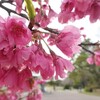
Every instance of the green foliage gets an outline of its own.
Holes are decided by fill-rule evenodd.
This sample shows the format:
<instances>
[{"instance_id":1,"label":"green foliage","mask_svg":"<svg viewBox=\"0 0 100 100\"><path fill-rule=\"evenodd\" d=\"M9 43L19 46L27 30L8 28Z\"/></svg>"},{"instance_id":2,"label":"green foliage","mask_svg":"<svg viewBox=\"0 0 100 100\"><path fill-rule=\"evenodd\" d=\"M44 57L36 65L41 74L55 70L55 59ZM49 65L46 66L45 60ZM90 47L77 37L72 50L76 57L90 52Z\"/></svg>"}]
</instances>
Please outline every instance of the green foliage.
<instances>
[{"instance_id":1,"label":"green foliage","mask_svg":"<svg viewBox=\"0 0 100 100\"><path fill-rule=\"evenodd\" d=\"M84 90L87 92L93 92L93 88L87 87L86 86Z\"/></svg>"},{"instance_id":2,"label":"green foliage","mask_svg":"<svg viewBox=\"0 0 100 100\"><path fill-rule=\"evenodd\" d=\"M70 84L66 84L64 87L64 89L71 89L71 85Z\"/></svg>"},{"instance_id":3,"label":"green foliage","mask_svg":"<svg viewBox=\"0 0 100 100\"><path fill-rule=\"evenodd\" d=\"M60 80L56 81L54 81L52 80L47 83L52 86L54 85L58 86L62 83L61 82Z\"/></svg>"},{"instance_id":4,"label":"green foliage","mask_svg":"<svg viewBox=\"0 0 100 100\"><path fill-rule=\"evenodd\" d=\"M73 87L76 88L87 88L84 90L88 91L92 89L90 88L100 88L100 67L98 67L94 65L89 65L86 61L86 60L88 56L86 53L87 52L82 51L78 57L77 58L75 62L74 61L74 66L75 64L76 68L69 76L69 77L73 82Z\"/></svg>"}]
</instances>

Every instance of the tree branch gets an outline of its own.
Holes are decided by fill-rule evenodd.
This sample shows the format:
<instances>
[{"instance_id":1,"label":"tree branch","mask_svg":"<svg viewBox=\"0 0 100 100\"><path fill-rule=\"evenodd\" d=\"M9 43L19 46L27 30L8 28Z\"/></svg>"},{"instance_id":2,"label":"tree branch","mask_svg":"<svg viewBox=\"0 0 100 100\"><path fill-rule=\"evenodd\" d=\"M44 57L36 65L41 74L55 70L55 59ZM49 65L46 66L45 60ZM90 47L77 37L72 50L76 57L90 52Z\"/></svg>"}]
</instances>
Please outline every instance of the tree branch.
<instances>
[{"instance_id":1,"label":"tree branch","mask_svg":"<svg viewBox=\"0 0 100 100\"><path fill-rule=\"evenodd\" d=\"M0 3L0 7L8 12L9 15L12 13L16 14L27 19L28 21L28 17L26 15L21 13L22 14L15 13L17 12L13 10L8 8L3 5L2 4L2 3L7 2L9 1L2 1ZM10 3L11 2L9 2L9 3Z\"/></svg>"},{"instance_id":2,"label":"tree branch","mask_svg":"<svg viewBox=\"0 0 100 100\"><path fill-rule=\"evenodd\" d=\"M43 29L52 33L58 34L60 33L56 30L48 27L47 27L43 28ZM36 26L40 27L40 24L39 23L35 23Z\"/></svg>"},{"instance_id":3,"label":"tree branch","mask_svg":"<svg viewBox=\"0 0 100 100\"><path fill-rule=\"evenodd\" d=\"M91 51L87 49L80 44L79 45L80 47L87 52L94 55L94 52Z\"/></svg>"},{"instance_id":4,"label":"tree branch","mask_svg":"<svg viewBox=\"0 0 100 100\"><path fill-rule=\"evenodd\" d=\"M99 46L100 44L99 42L95 42L97 43L82 43L79 45L90 46Z\"/></svg>"}]
</instances>

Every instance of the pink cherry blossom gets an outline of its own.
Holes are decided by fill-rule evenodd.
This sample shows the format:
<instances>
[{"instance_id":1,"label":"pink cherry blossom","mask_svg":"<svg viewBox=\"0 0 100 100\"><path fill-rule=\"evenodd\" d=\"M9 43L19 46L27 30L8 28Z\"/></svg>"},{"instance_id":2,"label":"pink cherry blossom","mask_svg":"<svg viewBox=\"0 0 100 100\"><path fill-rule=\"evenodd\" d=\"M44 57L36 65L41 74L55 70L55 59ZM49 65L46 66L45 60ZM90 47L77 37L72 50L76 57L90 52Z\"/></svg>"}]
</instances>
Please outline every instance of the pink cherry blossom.
<instances>
[{"instance_id":1,"label":"pink cherry blossom","mask_svg":"<svg viewBox=\"0 0 100 100\"><path fill-rule=\"evenodd\" d=\"M59 21L59 22L64 23L68 22L69 20L73 20L80 19L88 15L89 15L90 18L89 18L91 22L94 22L98 20L99 18L100 20L100 12L99 8L100 10L100 5L99 0L87 0L89 1L85 0L63 0L62 4L61 5L61 12L60 12L58 17Z\"/></svg>"},{"instance_id":2,"label":"pink cherry blossom","mask_svg":"<svg viewBox=\"0 0 100 100\"><path fill-rule=\"evenodd\" d=\"M4 25L5 21L0 15L0 50L1 50L9 45L9 43L6 36L5 31L5 23Z\"/></svg>"},{"instance_id":3,"label":"pink cherry blossom","mask_svg":"<svg viewBox=\"0 0 100 100\"><path fill-rule=\"evenodd\" d=\"M3 32L6 36L6 41L9 41L9 45L12 46L16 46L14 45L19 46L23 46L27 45L30 41L32 36L31 33L31 32L27 27L25 24L25 20L21 18L15 17L8 17L5 21L4 25L0 27L3 27L4 28L0 33L2 33Z\"/></svg>"},{"instance_id":4,"label":"pink cherry blossom","mask_svg":"<svg viewBox=\"0 0 100 100\"><path fill-rule=\"evenodd\" d=\"M47 26L50 22L50 21L48 17L44 11L39 11L35 18L35 21L39 23L42 28L43 26L43 28Z\"/></svg>"},{"instance_id":5,"label":"pink cherry blossom","mask_svg":"<svg viewBox=\"0 0 100 100\"><path fill-rule=\"evenodd\" d=\"M41 5L41 9L37 8L36 9L37 14L35 18L35 22L39 23L42 28L43 26L43 28L47 26L51 21L52 23L52 19L56 17L57 17L57 13L53 11L55 10L51 9L52 8L47 5ZM47 12L48 12L48 13L47 14Z\"/></svg>"},{"instance_id":6,"label":"pink cherry blossom","mask_svg":"<svg viewBox=\"0 0 100 100\"><path fill-rule=\"evenodd\" d=\"M8 98L6 94L5 93L1 93L0 96L0 100L7 100Z\"/></svg>"},{"instance_id":7,"label":"pink cherry blossom","mask_svg":"<svg viewBox=\"0 0 100 100\"><path fill-rule=\"evenodd\" d=\"M16 46L14 45L19 46L17 45L23 46L27 44L31 39L31 33L29 29L24 25L25 20L24 20L21 18L10 17L6 20L4 20L4 19L0 17L0 49L6 48L6 47L10 45L11 46Z\"/></svg>"},{"instance_id":8,"label":"pink cherry blossom","mask_svg":"<svg viewBox=\"0 0 100 100\"><path fill-rule=\"evenodd\" d=\"M62 30L52 29L47 27L50 23L54 17L58 17L58 21L61 23L66 23L70 20L74 20L83 18L87 16L88 15L90 19L91 22L94 22L100 19L100 0L62 0L62 3L60 7L61 9L60 13L58 14L55 13L49 4L49 0L32 0L34 4L38 4L38 8L35 9L36 13L36 15L34 19L33 20L34 22L27 20L29 22L29 26L28 27L25 23L24 14L28 15L27 14L26 10L24 10L21 15L22 5L23 7L26 5L23 5L24 0L7 0L3 1L3 0L0 2L1 8L2 8L8 12L9 16L8 18L4 19L0 16L0 87L5 87L12 92L11 93L11 94L7 92L7 96L5 90L0 96L0 100L4 100L8 99L15 100L19 99L16 94L21 92L26 91L29 93L25 99L30 100L41 100L42 96L41 92L38 88L38 84L43 84L44 82L37 80L32 76L32 72L35 72L40 74L43 79L44 80L51 79L54 75L55 79L64 78L67 76L68 72L72 72L74 70L74 66L72 65L71 61L61 57L57 55L51 50L49 46L46 42L44 38L49 36L48 43L49 41L50 45L54 45L59 49L66 55L71 58L75 54L80 50L79 44L81 43L81 39L79 38L83 35L80 35L80 31L83 28L79 29L73 26L67 26ZM87 61L90 64L95 64L100 67L100 50L96 51L95 51L93 55L88 58ZM16 7L16 12L5 7L5 3L8 3ZM47 53L43 47L42 42L43 42L47 45L48 49L51 52ZM18 17L11 17L12 12L13 13L23 17L22 18ZM41 28L47 32L42 32ZM49 35L45 35L43 34L48 34ZM33 26L37 25L37 27ZM59 34L54 34L57 33Z\"/></svg>"},{"instance_id":9,"label":"pink cherry blossom","mask_svg":"<svg viewBox=\"0 0 100 100\"><path fill-rule=\"evenodd\" d=\"M54 74L54 70L53 66L49 66L44 69L42 69L40 65L39 65L35 67L34 70L37 74L39 71L41 75L44 80L46 80L51 79Z\"/></svg>"},{"instance_id":10,"label":"pink cherry blossom","mask_svg":"<svg viewBox=\"0 0 100 100\"><path fill-rule=\"evenodd\" d=\"M2 90L1 88L0 99L1 100L18 100L18 95L17 95L10 90L6 89L8 90Z\"/></svg>"},{"instance_id":11,"label":"pink cherry blossom","mask_svg":"<svg viewBox=\"0 0 100 100\"><path fill-rule=\"evenodd\" d=\"M54 69L52 65L52 57L48 54L46 53L44 49L43 49L41 44L39 45L33 45L31 49L32 49L32 53L29 60L28 65L32 70L38 73L39 71L43 79L47 79L51 78L54 73Z\"/></svg>"},{"instance_id":12,"label":"pink cherry blossom","mask_svg":"<svg viewBox=\"0 0 100 100\"><path fill-rule=\"evenodd\" d=\"M6 30L7 28L6 33L8 37L9 43L11 46L16 45L23 45L21 46L28 44L30 42L31 38L32 37L31 32L27 27L25 24L25 22L23 22L24 20L17 18L9 17L6 22Z\"/></svg>"},{"instance_id":13,"label":"pink cherry blossom","mask_svg":"<svg viewBox=\"0 0 100 100\"><path fill-rule=\"evenodd\" d=\"M55 77L57 80L60 76L60 78L65 78L67 75L68 74L64 71L71 72L74 70L74 67L71 62L61 57L56 55L55 53L51 51L51 54L53 58L53 61L55 69L56 74Z\"/></svg>"},{"instance_id":14,"label":"pink cherry blossom","mask_svg":"<svg viewBox=\"0 0 100 100\"><path fill-rule=\"evenodd\" d=\"M46 40L50 43L48 44L52 46L53 45L55 45L55 41L58 35L56 34L51 33L48 39Z\"/></svg>"},{"instance_id":15,"label":"pink cherry blossom","mask_svg":"<svg viewBox=\"0 0 100 100\"><path fill-rule=\"evenodd\" d=\"M11 69L7 71L6 70L3 76L0 80L0 83L3 82L3 85L7 86L8 88L12 88L14 90L12 91L19 89L17 87L18 85L17 84L18 78L17 73L18 75L18 71L14 68Z\"/></svg>"},{"instance_id":16,"label":"pink cherry blossom","mask_svg":"<svg viewBox=\"0 0 100 100\"><path fill-rule=\"evenodd\" d=\"M72 16L72 14L65 12L67 11L63 11L59 14L58 19L60 23L67 23Z\"/></svg>"},{"instance_id":17,"label":"pink cherry blossom","mask_svg":"<svg viewBox=\"0 0 100 100\"><path fill-rule=\"evenodd\" d=\"M99 18L100 20L100 9L99 11L100 7L100 1L98 0L91 0L94 1L91 5L92 6L88 9L87 14L91 15L90 16L90 21L92 22L96 22ZM95 13L95 11L96 11L96 12Z\"/></svg>"},{"instance_id":18,"label":"pink cherry blossom","mask_svg":"<svg viewBox=\"0 0 100 100\"><path fill-rule=\"evenodd\" d=\"M26 48L24 47L20 49L18 48L7 48L3 50L0 51L0 63L2 68L8 69L14 67L19 68L17 69L21 70L27 67L24 65L25 61L27 61L29 59L31 51L30 52L30 48Z\"/></svg>"},{"instance_id":19,"label":"pink cherry blossom","mask_svg":"<svg viewBox=\"0 0 100 100\"><path fill-rule=\"evenodd\" d=\"M95 65L100 66L100 50L98 50L94 52L94 55L93 55L88 58L87 57L87 62L90 64L97 64Z\"/></svg>"},{"instance_id":20,"label":"pink cherry blossom","mask_svg":"<svg viewBox=\"0 0 100 100\"><path fill-rule=\"evenodd\" d=\"M69 22L67 21L71 19L73 14L70 12L73 10L74 4L74 0L63 0L63 1L60 8L61 8L61 12L59 14L58 19L60 23L64 23Z\"/></svg>"},{"instance_id":21,"label":"pink cherry blossom","mask_svg":"<svg viewBox=\"0 0 100 100\"><path fill-rule=\"evenodd\" d=\"M1 83L3 87L3 85L6 86L13 91L15 91L15 92L19 90L21 91L22 90L27 91L32 88L31 85L32 85L29 79L33 77L32 76L31 71L27 68L21 71L19 71L15 68L11 68L13 69L6 70L2 69L3 73L1 78L0 81L0 85Z\"/></svg>"},{"instance_id":22,"label":"pink cherry blossom","mask_svg":"<svg viewBox=\"0 0 100 100\"><path fill-rule=\"evenodd\" d=\"M43 0L48 4L49 2L49 0Z\"/></svg>"},{"instance_id":23,"label":"pink cherry blossom","mask_svg":"<svg viewBox=\"0 0 100 100\"><path fill-rule=\"evenodd\" d=\"M20 90L28 91L33 88L34 84L34 83L31 82L32 76L32 75L31 71L27 68L25 69L20 72L19 71L18 78L18 86Z\"/></svg>"},{"instance_id":24,"label":"pink cherry blossom","mask_svg":"<svg viewBox=\"0 0 100 100\"><path fill-rule=\"evenodd\" d=\"M56 42L55 40L56 44L55 42L56 45L62 52L68 56L72 57L73 55L74 54L78 52L80 48L78 45L79 45L81 41L80 40L80 35L81 37L79 29L73 26L66 26L61 32L56 39Z\"/></svg>"},{"instance_id":25,"label":"pink cherry blossom","mask_svg":"<svg viewBox=\"0 0 100 100\"><path fill-rule=\"evenodd\" d=\"M80 18L85 17L83 16L89 15L90 17L90 21L93 22L97 21L97 19L100 19L100 13L99 8L100 10L100 5L99 0L87 0L89 1L85 0L83 0L79 1L81 0L76 0L75 7L75 12L76 16L78 16ZM83 7L82 8L82 6L83 6ZM95 13L95 11L96 11L96 12Z\"/></svg>"},{"instance_id":26,"label":"pink cherry blossom","mask_svg":"<svg viewBox=\"0 0 100 100\"><path fill-rule=\"evenodd\" d=\"M45 15L43 16L42 17L40 24L42 27L46 27L50 22L50 19Z\"/></svg>"},{"instance_id":27,"label":"pink cherry blossom","mask_svg":"<svg viewBox=\"0 0 100 100\"><path fill-rule=\"evenodd\" d=\"M60 78L65 78L66 77L66 73L64 72L65 70L68 71L72 72L74 68L74 67L71 63L71 62L61 57L58 57L58 58L54 60L54 63L56 72L56 76L55 76L57 80L59 75Z\"/></svg>"},{"instance_id":28,"label":"pink cherry blossom","mask_svg":"<svg viewBox=\"0 0 100 100\"><path fill-rule=\"evenodd\" d=\"M46 27L49 23L50 21L46 13L46 10L49 8L45 5L46 6L41 5L41 9L37 8L36 9L37 14L35 18L35 22L38 22L39 23L41 27Z\"/></svg>"},{"instance_id":29,"label":"pink cherry blossom","mask_svg":"<svg viewBox=\"0 0 100 100\"><path fill-rule=\"evenodd\" d=\"M86 12L93 2L93 0L87 0L89 1L85 0L75 0L76 2L75 1L75 6L77 10L83 12L83 13ZM83 6L83 7L82 8L82 6Z\"/></svg>"},{"instance_id":30,"label":"pink cherry blossom","mask_svg":"<svg viewBox=\"0 0 100 100\"><path fill-rule=\"evenodd\" d=\"M48 17L50 20L51 22L53 19L53 18L57 17L57 13L52 9L49 7L49 10Z\"/></svg>"},{"instance_id":31,"label":"pink cherry blossom","mask_svg":"<svg viewBox=\"0 0 100 100\"><path fill-rule=\"evenodd\" d=\"M100 50L95 52L95 57L94 55L95 59L95 64L98 66L100 66Z\"/></svg>"},{"instance_id":32,"label":"pink cherry blossom","mask_svg":"<svg viewBox=\"0 0 100 100\"><path fill-rule=\"evenodd\" d=\"M23 0L15 0L16 4L16 11L17 13L21 13Z\"/></svg>"},{"instance_id":33,"label":"pink cherry blossom","mask_svg":"<svg viewBox=\"0 0 100 100\"><path fill-rule=\"evenodd\" d=\"M94 61L94 57L92 55L91 57L87 58L87 62L90 64L94 64L95 62Z\"/></svg>"},{"instance_id":34,"label":"pink cherry blossom","mask_svg":"<svg viewBox=\"0 0 100 100\"><path fill-rule=\"evenodd\" d=\"M76 15L79 19L87 15L91 16L90 17L90 21L93 22L97 21L97 19L100 19L100 9L99 11L100 7L99 2L98 0L87 0L89 1L85 0L80 0L82 1L78 0L74 0L76 1L75 4L75 13L74 11L75 15L75 17ZM95 11L96 11L96 12L95 13Z\"/></svg>"},{"instance_id":35,"label":"pink cherry blossom","mask_svg":"<svg viewBox=\"0 0 100 100\"><path fill-rule=\"evenodd\" d=\"M0 86L1 88L4 84L2 80L1 80L4 75L5 75L6 71L7 70L3 70L1 67L1 64L0 67Z\"/></svg>"}]
</instances>

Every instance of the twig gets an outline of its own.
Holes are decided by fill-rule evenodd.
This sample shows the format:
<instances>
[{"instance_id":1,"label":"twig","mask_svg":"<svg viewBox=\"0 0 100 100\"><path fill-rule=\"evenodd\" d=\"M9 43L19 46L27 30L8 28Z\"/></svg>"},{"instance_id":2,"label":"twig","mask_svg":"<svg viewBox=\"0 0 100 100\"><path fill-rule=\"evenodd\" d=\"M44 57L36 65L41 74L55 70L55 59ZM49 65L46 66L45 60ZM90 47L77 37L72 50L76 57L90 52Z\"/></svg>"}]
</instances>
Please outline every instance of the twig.
<instances>
[{"instance_id":1,"label":"twig","mask_svg":"<svg viewBox=\"0 0 100 100\"><path fill-rule=\"evenodd\" d=\"M43 28L43 29L52 33L58 34L60 33L56 30L48 27L47 27ZM40 24L39 23L35 23L36 26L40 27Z\"/></svg>"},{"instance_id":2,"label":"twig","mask_svg":"<svg viewBox=\"0 0 100 100\"><path fill-rule=\"evenodd\" d=\"M43 29L48 31L52 33L59 34L59 32L51 28L45 27L47 28L43 28Z\"/></svg>"},{"instance_id":3,"label":"twig","mask_svg":"<svg viewBox=\"0 0 100 100\"><path fill-rule=\"evenodd\" d=\"M0 2L0 7L8 12L9 16L11 12L12 13L13 13L25 18L28 20L28 18L25 14L19 13L21 14L15 13L17 12L13 10L8 8L3 5L2 6L2 2Z\"/></svg>"},{"instance_id":4,"label":"twig","mask_svg":"<svg viewBox=\"0 0 100 100\"><path fill-rule=\"evenodd\" d=\"M93 54L94 56L94 52L91 51L87 49L81 45L78 46L82 47L82 49L89 53Z\"/></svg>"},{"instance_id":5,"label":"twig","mask_svg":"<svg viewBox=\"0 0 100 100\"><path fill-rule=\"evenodd\" d=\"M79 45L90 46L99 46L100 44L99 42L95 42L97 43L82 43Z\"/></svg>"}]
</instances>

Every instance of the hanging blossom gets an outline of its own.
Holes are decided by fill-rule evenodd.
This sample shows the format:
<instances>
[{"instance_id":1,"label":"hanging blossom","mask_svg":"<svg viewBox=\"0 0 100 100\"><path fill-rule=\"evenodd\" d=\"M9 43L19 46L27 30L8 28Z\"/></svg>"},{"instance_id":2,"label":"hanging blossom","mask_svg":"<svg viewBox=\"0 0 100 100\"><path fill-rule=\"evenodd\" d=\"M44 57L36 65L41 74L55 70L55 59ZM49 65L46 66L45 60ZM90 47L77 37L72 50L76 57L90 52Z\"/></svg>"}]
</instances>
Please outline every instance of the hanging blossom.
<instances>
[{"instance_id":1,"label":"hanging blossom","mask_svg":"<svg viewBox=\"0 0 100 100\"><path fill-rule=\"evenodd\" d=\"M89 1L85 0L63 0L62 4L61 5L61 12L60 12L58 17L59 21L59 22L64 23L68 22L69 20L73 20L80 19L86 16L87 15L89 15L89 18L91 22L96 22L99 18L100 20L100 9L99 11L100 7L100 1L98 0L87 0Z\"/></svg>"},{"instance_id":2,"label":"hanging blossom","mask_svg":"<svg viewBox=\"0 0 100 100\"><path fill-rule=\"evenodd\" d=\"M9 17L6 19L2 19L4 18L0 17L0 86L5 86L9 89L13 91L27 91L31 89L32 88L31 86L32 84L29 79L32 78L32 74L30 69L28 68L27 67L24 63L29 59L31 52L30 53L30 48L27 46L30 41L31 41L31 36L32 38L31 32L27 27L25 24L25 21L21 18Z\"/></svg>"},{"instance_id":3,"label":"hanging blossom","mask_svg":"<svg viewBox=\"0 0 100 100\"><path fill-rule=\"evenodd\" d=\"M18 82L18 81L16 82L21 84L19 85L22 87L23 87L23 88L25 93L25 90L28 86L29 84L29 88L33 83L33 87L35 87L28 90L30 91L27 91L27 93L23 95L22 90L18 89L18 91L13 90L15 89L10 89L6 87L1 88L0 91L1 91L0 94L0 100L9 100L7 99L12 100L18 100L22 99L31 100L42 100L42 94L41 89L40 91L38 85L41 83L38 83L38 80L34 78L34 80L30 80L33 78L31 78L27 80L27 75L28 77L29 73L28 71L30 71L26 69L26 71L25 70L20 74L22 74L22 77L20 79L22 80ZM27 71L26 75L24 72L25 71L25 72ZM10 76L13 77L13 76L14 75ZM30 84L27 83L30 82ZM26 83L24 82L27 81ZM13 78L12 80L14 80ZM19 82L21 82L23 83L21 83ZM26 87L24 87L22 86L24 86Z\"/></svg>"},{"instance_id":4,"label":"hanging blossom","mask_svg":"<svg viewBox=\"0 0 100 100\"><path fill-rule=\"evenodd\" d=\"M50 23L51 23L53 18L57 17L57 13L53 11L55 10L51 9L51 7L47 5L41 5L41 6L40 10L39 8L36 8L36 12L37 12L35 19L36 24L37 22L41 25L40 26L44 28L45 27ZM48 12L48 13L47 14L47 12Z\"/></svg>"},{"instance_id":5,"label":"hanging blossom","mask_svg":"<svg viewBox=\"0 0 100 100\"><path fill-rule=\"evenodd\" d=\"M16 11L17 13L21 13L23 0L14 0L16 3Z\"/></svg>"},{"instance_id":6,"label":"hanging blossom","mask_svg":"<svg viewBox=\"0 0 100 100\"><path fill-rule=\"evenodd\" d=\"M24 63L25 61L29 59L29 57L30 53L31 53L29 48L27 47L29 46L25 47L27 44L28 46L28 44L31 40L32 37L31 32L24 23L25 21L20 18L10 17L6 18L8 19L2 19L4 18L0 17L0 63L1 67L5 69L9 69L13 67L15 67L19 69L23 69L25 68Z\"/></svg>"},{"instance_id":7,"label":"hanging blossom","mask_svg":"<svg viewBox=\"0 0 100 100\"><path fill-rule=\"evenodd\" d=\"M13 68L8 70L2 69L0 67L0 73L1 71L0 78L0 86L5 86L12 91L15 92L19 90L22 91L27 91L31 89L31 85L32 83L30 81L31 77L32 79L32 74L30 70L27 68L23 69L25 70L19 71L17 70L19 69Z\"/></svg>"},{"instance_id":8,"label":"hanging blossom","mask_svg":"<svg viewBox=\"0 0 100 100\"><path fill-rule=\"evenodd\" d=\"M72 55L74 54L78 52L79 52L80 48L78 45L81 43L81 38L80 40L81 35L80 34L80 30L77 28L73 26L68 26L64 27L65 28L61 31L60 31L58 35L52 35L52 33L48 40L50 43L50 44L54 45L54 44L65 54L70 57L74 56Z\"/></svg>"},{"instance_id":9,"label":"hanging blossom","mask_svg":"<svg viewBox=\"0 0 100 100\"><path fill-rule=\"evenodd\" d=\"M51 22L53 18L57 17L57 13L49 6L49 0L43 0L45 1L37 0L31 0L34 2L38 2L39 6L42 6L40 8L36 8L36 14L37 12L35 19L36 24L38 22L39 23L41 27L45 27ZM22 9L23 0L13 0L16 4L16 12L20 14ZM45 3L46 3L46 4L45 5ZM47 14L47 12L48 12L48 13Z\"/></svg>"},{"instance_id":10,"label":"hanging blossom","mask_svg":"<svg viewBox=\"0 0 100 100\"><path fill-rule=\"evenodd\" d=\"M21 70L27 67L25 65L24 63L29 59L31 53L30 48L24 47L20 49L18 48L8 48L10 47L6 48L0 51L0 61L1 67L5 69L9 69L13 67L17 68L17 69Z\"/></svg>"},{"instance_id":11,"label":"hanging blossom","mask_svg":"<svg viewBox=\"0 0 100 100\"><path fill-rule=\"evenodd\" d=\"M52 51L51 50L51 54L53 59L53 65L55 69L56 74L55 77L57 79L59 79L59 76L61 78L65 78L68 72L72 72L74 69L74 67L70 61L61 57L57 55Z\"/></svg>"},{"instance_id":12,"label":"hanging blossom","mask_svg":"<svg viewBox=\"0 0 100 100\"><path fill-rule=\"evenodd\" d=\"M94 55L90 56L87 60L88 63L91 64L97 64L95 65L100 66L100 50L97 51L96 52L95 50Z\"/></svg>"},{"instance_id":13,"label":"hanging blossom","mask_svg":"<svg viewBox=\"0 0 100 100\"><path fill-rule=\"evenodd\" d=\"M18 100L18 95L14 93L10 90L6 90L6 87L5 89L1 89L0 96L0 100Z\"/></svg>"},{"instance_id":14,"label":"hanging blossom","mask_svg":"<svg viewBox=\"0 0 100 100\"><path fill-rule=\"evenodd\" d=\"M18 89L23 90L23 89L27 90L30 88L31 88L32 83L30 83L29 79L32 77L31 72L31 71L35 71L37 73L41 72L40 73L43 79L51 79L53 75L57 79L58 77L65 78L66 75L65 70L69 72L71 72L74 68L70 61L67 60L55 55L55 57L51 52L51 55L46 53L42 46L41 41L40 37L39 39L39 34L42 38L41 32L40 34L39 31L34 34L33 33L33 38L37 39L39 40L34 40L34 42L30 47L26 45L31 41L31 33L29 29L27 28L26 27L22 19L14 18L15 17L10 17L5 20L6 19L1 18L0 27L1 27L0 30L2 38L0 38L0 43L2 44L5 40L6 45L1 48L0 51L0 61L1 75L0 73L1 78L0 83L1 81L1 86L4 85L8 87L10 89L16 90L17 91ZM69 38L66 37L70 34L71 34L74 40L73 40L74 46L75 46L76 43L79 36L78 34L77 36L77 28L74 29L73 27L69 26L70 27L66 30L68 31L65 36L59 34L55 39L55 41L54 41L58 48L59 48L62 50L65 48L61 49L60 44L66 43L65 41L67 38L68 42L71 42ZM71 27L74 32L75 32L75 36L69 31L72 29L70 29ZM61 34L65 34L65 33L61 31ZM64 40L59 41L62 38ZM73 45L71 45L72 43L70 45L72 48ZM54 72L56 72L56 76L55 74ZM63 38L65 37L66 39ZM21 84L18 83L20 82ZM69 46L67 47L69 48ZM15 85L14 83L15 81ZM73 50L74 52L74 49Z\"/></svg>"},{"instance_id":15,"label":"hanging blossom","mask_svg":"<svg viewBox=\"0 0 100 100\"><path fill-rule=\"evenodd\" d=\"M25 24L25 20L18 18L10 17L9 16L5 22L5 32L9 41L9 44L12 46L16 45L16 46L20 45L18 46L23 46L27 45L30 41L32 36L31 33L31 32L27 27Z\"/></svg>"},{"instance_id":16,"label":"hanging blossom","mask_svg":"<svg viewBox=\"0 0 100 100\"><path fill-rule=\"evenodd\" d=\"M52 65L53 64L52 59L52 57L50 55L46 53L44 49L43 49L41 44L37 45L39 44L33 44L31 47L31 54L28 62L27 63L27 64L31 69L37 73L41 72L40 73L43 79L48 79L52 78L52 77L54 73L54 69Z\"/></svg>"},{"instance_id":17,"label":"hanging blossom","mask_svg":"<svg viewBox=\"0 0 100 100\"><path fill-rule=\"evenodd\" d=\"M30 41L32 37L31 31L29 30L25 24L25 20L21 18L13 17L9 17L6 19L1 18L0 21L0 28L1 26L0 31L2 37L0 38L2 39L1 42L1 44L4 40L5 44L3 47L8 44L9 44L10 47L16 46L20 46L21 47L27 45Z\"/></svg>"}]
</instances>

